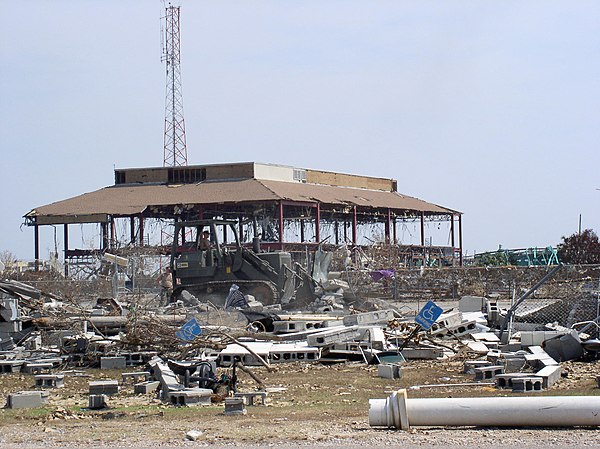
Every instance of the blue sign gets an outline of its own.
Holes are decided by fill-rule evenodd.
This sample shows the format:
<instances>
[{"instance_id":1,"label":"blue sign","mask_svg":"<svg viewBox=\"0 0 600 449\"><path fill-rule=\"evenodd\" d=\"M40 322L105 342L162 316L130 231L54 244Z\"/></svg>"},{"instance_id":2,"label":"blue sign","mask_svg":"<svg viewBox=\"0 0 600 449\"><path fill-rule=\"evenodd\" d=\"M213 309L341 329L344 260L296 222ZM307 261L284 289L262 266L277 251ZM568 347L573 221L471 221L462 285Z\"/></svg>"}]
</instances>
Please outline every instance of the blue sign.
<instances>
[{"instance_id":1,"label":"blue sign","mask_svg":"<svg viewBox=\"0 0 600 449\"><path fill-rule=\"evenodd\" d=\"M426 304L421 310L415 318L415 322L419 325L426 330L429 330L442 313L443 309L430 300Z\"/></svg>"},{"instance_id":2,"label":"blue sign","mask_svg":"<svg viewBox=\"0 0 600 449\"><path fill-rule=\"evenodd\" d=\"M180 330L174 334L181 340L190 342L194 340L198 336L202 334L202 330L199 323L196 318L192 318L186 323L182 326Z\"/></svg>"}]
</instances>

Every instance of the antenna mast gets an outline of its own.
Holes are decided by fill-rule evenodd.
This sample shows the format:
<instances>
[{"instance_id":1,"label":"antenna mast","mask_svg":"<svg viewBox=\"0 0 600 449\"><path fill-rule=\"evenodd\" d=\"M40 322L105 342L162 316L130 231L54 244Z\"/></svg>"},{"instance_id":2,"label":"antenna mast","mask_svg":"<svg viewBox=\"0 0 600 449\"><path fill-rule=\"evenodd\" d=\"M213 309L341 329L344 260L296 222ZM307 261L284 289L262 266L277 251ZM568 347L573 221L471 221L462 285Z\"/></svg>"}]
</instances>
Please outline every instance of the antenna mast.
<instances>
[{"instance_id":1,"label":"antenna mast","mask_svg":"<svg viewBox=\"0 0 600 449\"><path fill-rule=\"evenodd\" d=\"M164 159L163 166L184 166L188 165L186 143L185 126L183 114L183 102L180 67L180 7L172 6L169 2L169 6L165 8L166 15L165 39L161 61L166 62L166 72L167 76L166 85L165 119L164 134Z\"/></svg>"}]
</instances>

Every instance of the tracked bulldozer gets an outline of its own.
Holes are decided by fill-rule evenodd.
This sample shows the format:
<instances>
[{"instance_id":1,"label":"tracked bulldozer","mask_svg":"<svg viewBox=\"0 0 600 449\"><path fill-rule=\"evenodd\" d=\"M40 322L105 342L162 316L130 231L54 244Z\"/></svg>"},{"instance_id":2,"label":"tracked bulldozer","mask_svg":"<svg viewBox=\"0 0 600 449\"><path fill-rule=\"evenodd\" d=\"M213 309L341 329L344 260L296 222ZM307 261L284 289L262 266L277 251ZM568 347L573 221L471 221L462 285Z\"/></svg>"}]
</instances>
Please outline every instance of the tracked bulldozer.
<instances>
[{"instance_id":1,"label":"tracked bulldozer","mask_svg":"<svg viewBox=\"0 0 600 449\"><path fill-rule=\"evenodd\" d=\"M216 306L223 306L232 285L236 284L243 294L252 296L264 305L279 304L286 305L298 300L309 301L314 299L314 282L298 264L293 262L290 253L281 251L262 252L255 238L253 249L241 245L236 227L238 222L227 220L196 220L176 222L171 257L171 267L174 282L173 299L178 299L186 291L202 302L209 302Z\"/></svg>"}]
</instances>

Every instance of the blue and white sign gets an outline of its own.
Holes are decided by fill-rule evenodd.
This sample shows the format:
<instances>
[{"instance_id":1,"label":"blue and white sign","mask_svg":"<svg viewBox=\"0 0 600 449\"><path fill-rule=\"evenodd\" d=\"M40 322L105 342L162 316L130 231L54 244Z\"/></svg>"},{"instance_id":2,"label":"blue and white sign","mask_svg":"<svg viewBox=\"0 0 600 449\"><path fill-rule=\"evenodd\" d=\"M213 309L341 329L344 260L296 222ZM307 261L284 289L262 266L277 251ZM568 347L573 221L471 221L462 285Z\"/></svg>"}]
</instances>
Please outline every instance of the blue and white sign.
<instances>
[{"instance_id":1,"label":"blue and white sign","mask_svg":"<svg viewBox=\"0 0 600 449\"><path fill-rule=\"evenodd\" d=\"M429 330L442 313L443 309L430 300L426 304L421 310L415 318L415 322L419 325L426 330Z\"/></svg>"},{"instance_id":2,"label":"blue and white sign","mask_svg":"<svg viewBox=\"0 0 600 449\"><path fill-rule=\"evenodd\" d=\"M199 323L196 318L192 318L186 323L182 326L180 330L175 333L178 338L184 341L190 342L194 340L198 336L202 334L202 330Z\"/></svg>"}]
</instances>

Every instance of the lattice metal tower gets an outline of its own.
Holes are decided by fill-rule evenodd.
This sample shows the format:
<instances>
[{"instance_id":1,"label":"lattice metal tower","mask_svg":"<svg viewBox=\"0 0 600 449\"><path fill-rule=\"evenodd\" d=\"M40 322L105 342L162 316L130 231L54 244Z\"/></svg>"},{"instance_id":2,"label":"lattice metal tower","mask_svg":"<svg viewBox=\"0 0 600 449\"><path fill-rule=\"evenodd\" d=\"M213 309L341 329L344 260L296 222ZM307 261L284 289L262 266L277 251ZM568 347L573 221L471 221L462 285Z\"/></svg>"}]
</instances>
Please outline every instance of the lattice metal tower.
<instances>
[{"instance_id":1,"label":"lattice metal tower","mask_svg":"<svg viewBox=\"0 0 600 449\"><path fill-rule=\"evenodd\" d=\"M180 65L180 7L169 5L166 9L166 24L165 28L162 61L166 62L166 72L167 76L166 87L165 119L164 136L164 161L163 166L184 166L188 164L187 155L185 127L183 112L183 102Z\"/></svg>"}]
</instances>

